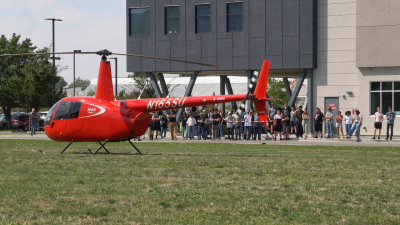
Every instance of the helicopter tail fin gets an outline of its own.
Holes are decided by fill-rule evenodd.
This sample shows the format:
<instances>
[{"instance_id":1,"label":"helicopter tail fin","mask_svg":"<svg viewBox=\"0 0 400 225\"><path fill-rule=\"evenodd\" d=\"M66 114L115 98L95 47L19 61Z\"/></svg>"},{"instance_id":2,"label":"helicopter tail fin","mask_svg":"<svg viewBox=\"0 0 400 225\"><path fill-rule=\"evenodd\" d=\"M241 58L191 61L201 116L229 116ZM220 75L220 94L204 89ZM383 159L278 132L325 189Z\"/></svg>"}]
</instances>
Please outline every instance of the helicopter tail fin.
<instances>
[{"instance_id":1,"label":"helicopter tail fin","mask_svg":"<svg viewBox=\"0 0 400 225\"><path fill-rule=\"evenodd\" d=\"M253 101L259 117L261 122L262 121L268 121L267 112L265 101L266 101L270 100L266 98L268 82L269 70L270 65L270 61L264 61L257 84L257 85L254 92L255 98Z\"/></svg>"},{"instance_id":2,"label":"helicopter tail fin","mask_svg":"<svg viewBox=\"0 0 400 225\"><path fill-rule=\"evenodd\" d=\"M96 98L109 101L113 101L114 99L113 87L111 70L110 63L109 61L101 61L98 79L96 94Z\"/></svg>"}]
</instances>

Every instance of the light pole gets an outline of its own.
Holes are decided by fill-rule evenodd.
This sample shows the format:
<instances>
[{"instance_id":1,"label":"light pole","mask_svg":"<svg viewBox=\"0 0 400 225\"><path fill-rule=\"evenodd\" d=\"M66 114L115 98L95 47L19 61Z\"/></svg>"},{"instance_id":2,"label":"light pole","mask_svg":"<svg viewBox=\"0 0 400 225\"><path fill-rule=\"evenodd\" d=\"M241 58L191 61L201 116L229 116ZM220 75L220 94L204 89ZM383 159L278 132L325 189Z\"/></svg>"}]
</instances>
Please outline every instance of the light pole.
<instances>
[{"instance_id":1,"label":"light pole","mask_svg":"<svg viewBox=\"0 0 400 225\"><path fill-rule=\"evenodd\" d=\"M74 97L76 96L75 93L75 53L81 53L81 50L74 50L73 59L73 84L74 92L73 90L74 96Z\"/></svg>"},{"instance_id":2,"label":"light pole","mask_svg":"<svg viewBox=\"0 0 400 225\"><path fill-rule=\"evenodd\" d=\"M55 43L55 21L64 21L60 19L50 18L46 18L43 20L51 20L52 22L52 38L53 56L53 75L54 75L55 75ZM52 80L53 90L52 104L56 103L55 102L55 80L53 76Z\"/></svg>"},{"instance_id":3,"label":"light pole","mask_svg":"<svg viewBox=\"0 0 400 225\"><path fill-rule=\"evenodd\" d=\"M111 59L115 59L115 64L116 62L115 69L115 99L117 99L117 93L118 95L117 88L117 81L118 73L117 75L118 68L117 70L118 66L118 62L116 57L112 58L108 58Z\"/></svg>"}]
</instances>

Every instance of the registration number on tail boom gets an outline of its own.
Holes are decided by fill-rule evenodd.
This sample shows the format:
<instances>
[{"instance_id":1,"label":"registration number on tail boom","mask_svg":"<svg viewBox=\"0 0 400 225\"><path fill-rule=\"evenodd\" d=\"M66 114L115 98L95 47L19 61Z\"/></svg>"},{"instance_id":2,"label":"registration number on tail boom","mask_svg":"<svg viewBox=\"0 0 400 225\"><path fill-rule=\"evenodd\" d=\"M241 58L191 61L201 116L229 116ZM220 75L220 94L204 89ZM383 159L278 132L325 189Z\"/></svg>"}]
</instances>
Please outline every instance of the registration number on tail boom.
<instances>
[{"instance_id":1,"label":"registration number on tail boom","mask_svg":"<svg viewBox=\"0 0 400 225\"><path fill-rule=\"evenodd\" d=\"M174 98L172 99L166 99L149 101L148 105L147 106L147 110L152 109L167 109L171 107L173 107L173 108L178 106L182 108L187 98Z\"/></svg>"}]
</instances>

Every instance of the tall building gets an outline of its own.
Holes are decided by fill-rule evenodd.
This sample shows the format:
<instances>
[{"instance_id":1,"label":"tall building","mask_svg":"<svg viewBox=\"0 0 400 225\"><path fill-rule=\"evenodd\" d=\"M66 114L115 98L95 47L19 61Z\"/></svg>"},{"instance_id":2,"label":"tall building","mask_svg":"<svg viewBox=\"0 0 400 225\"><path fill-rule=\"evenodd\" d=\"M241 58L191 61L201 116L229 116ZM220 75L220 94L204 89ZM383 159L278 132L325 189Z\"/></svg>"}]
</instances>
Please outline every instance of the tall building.
<instances>
[{"instance_id":1,"label":"tall building","mask_svg":"<svg viewBox=\"0 0 400 225\"><path fill-rule=\"evenodd\" d=\"M248 76L249 80L254 72L260 70L263 60L271 60L271 77L294 78L300 79L297 84L300 88L306 78L308 81L308 97L305 102L308 109L321 108L324 113L327 107L331 106L335 115L339 109L341 112L360 110L364 117L361 134L366 135L373 134L374 122L374 114L378 105L385 114L390 106L400 117L400 41L400 17L397 13L400 9L400 1L388 0L379 1L373 0L250 0L239 1L218 0L127 0L127 52L130 53L220 65L218 68L143 58L128 58L128 72L148 72L151 79L152 73L169 73L192 74L191 82L194 83L198 75L220 75L222 84L229 83L226 76ZM290 104L294 102L300 90L295 88L294 92L288 91L288 95L292 96ZM395 133L400 134L400 127L395 125ZM386 134L386 120L382 128Z\"/></svg>"}]
</instances>

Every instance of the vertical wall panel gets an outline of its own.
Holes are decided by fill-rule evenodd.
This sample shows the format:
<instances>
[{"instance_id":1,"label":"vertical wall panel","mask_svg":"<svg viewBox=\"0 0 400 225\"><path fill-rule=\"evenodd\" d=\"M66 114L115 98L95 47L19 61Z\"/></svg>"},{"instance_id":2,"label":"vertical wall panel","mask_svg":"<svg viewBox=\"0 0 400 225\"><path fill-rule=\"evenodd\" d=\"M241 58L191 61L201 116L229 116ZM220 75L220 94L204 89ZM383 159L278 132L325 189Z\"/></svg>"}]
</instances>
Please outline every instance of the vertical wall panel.
<instances>
[{"instance_id":1,"label":"vertical wall panel","mask_svg":"<svg viewBox=\"0 0 400 225\"><path fill-rule=\"evenodd\" d=\"M186 41L186 48L187 50L186 55L186 59L187 61L196 62L201 62L201 40L190 40ZM190 64L186 64L186 69L189 71L199 71L201 70L201 66L200 65Z\"/></svg>"},{"instance_id":2,"label":"vertical wall panel","mask_svg":"<svg viewBox=\"0 0 400 225\"><path fill-rule=\"evenodd\" d=\"M248 14L249 12L250 28L250 37L265 37L266 28L265 24L266 16L266 1L264 0L252 0L250 1L249 2L249 9Z\"/></svg>"},{"instance_id":3,"label":"vertical wall panel","mask_svg":"<svg viewBox=\"0 0 400 225\"><path fill-rule=\"evenodd\" d=\"M300 26L300 13L299 0L283 0L283 35L284 37L289 36L299 36L300 30L299 32Z\"/></svg>"},{"instance_id":4,"label":"vertical wall panel","mask_svg":"<svg viewBox=\"0 0 400 225\"><path fill-rule=\"evenodd\" d=\"M232 70L233 66L233 62L232 59L233 55L232 48L233 43L231 42L234 40L230 39L218 39L218 43L217 45L218 47L217 51L217 55L218 65L221 67L218 67L218 70Z\"/></svg>"},{"instance_id":5,"label":"vertical wall panel","mask_svg":"<svg viewBox=\"0 0 400 225\"><path fill-rule=\"evenodd\" d=\"M299 51L300 53L299 41L299 37L284 37L283 40L283 69L292 69L299 68L300 60Z\"/></svg>"},{"instance_id":6,"label":"vertical wall panel","mask_svg":"<svg viewBox=\"0 0 400 225\"><path fill-rule=\"evenodd\" d=\"M261 67L265 58L266 53L265 50L265 38L250 38L250 68L254 69L258 68L262 68Z\"/></svg>"},{"instance_id":7,"label":"vertical wall panel","mask_svg":"<svg viewBox=\"0 0 400 225\"><path fill-rule=\"evenodd\" d=\"M282 55L283 39L282 40L283 33L282 20L283 14L282 1L270 0L266 0L266 55Z\"/></svg>"}]
</instances>

